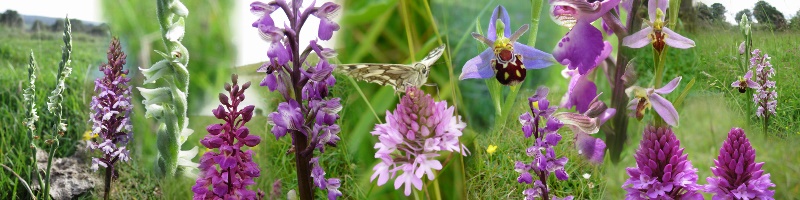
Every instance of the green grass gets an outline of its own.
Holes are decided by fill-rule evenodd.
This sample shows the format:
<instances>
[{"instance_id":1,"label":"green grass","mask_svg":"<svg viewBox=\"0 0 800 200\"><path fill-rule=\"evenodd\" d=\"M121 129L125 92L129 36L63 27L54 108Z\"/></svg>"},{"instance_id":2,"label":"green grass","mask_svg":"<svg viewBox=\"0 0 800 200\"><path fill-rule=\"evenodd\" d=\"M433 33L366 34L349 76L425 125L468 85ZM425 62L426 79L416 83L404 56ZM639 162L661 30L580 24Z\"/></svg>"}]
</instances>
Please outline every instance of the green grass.
<instances>
[{"instance_id":1,"label":"green grass","mask_svg":"<svg viewBox=\"0 0 800 200\"><path fill-rule=\"evenodd\" d=\"M24 105L22 94L28 79L28 68L29 53L33 50L38 66L36 85L36 97L35 101L40 118L36 124L37 128L36 134L40 136L53 129L55 117L47 111L46 104L49 93L54 89L58 64L61 59L61 48L63 44L60 33L42 33L32 34L19 30L8 29L0 26L0 120L3 124L0 128L0 147L1 163L9 166L22 176L27 177L30 173L23 169L33 164L28 162L26 152L29 147L26 130L22 123L26 111ZM67 86L63 102L64 110L63 117L68 125L68 130L60 140L61 145L56 153L56 157L71 156L75 150L75 146L82 135L91 126L88 121L89 111L89 102L93 94L91 84L97 67L105 60L105 52L109 38L96 38L76 33L73 38L72 73L66 81ZM0 178L0 191L8 191L0 194L0 198L7 199L18 196L23 197L27 196L8 171L2 171ZM37 141L39 146L44 146L43 141Z\"/></svg>"}]
</instances>

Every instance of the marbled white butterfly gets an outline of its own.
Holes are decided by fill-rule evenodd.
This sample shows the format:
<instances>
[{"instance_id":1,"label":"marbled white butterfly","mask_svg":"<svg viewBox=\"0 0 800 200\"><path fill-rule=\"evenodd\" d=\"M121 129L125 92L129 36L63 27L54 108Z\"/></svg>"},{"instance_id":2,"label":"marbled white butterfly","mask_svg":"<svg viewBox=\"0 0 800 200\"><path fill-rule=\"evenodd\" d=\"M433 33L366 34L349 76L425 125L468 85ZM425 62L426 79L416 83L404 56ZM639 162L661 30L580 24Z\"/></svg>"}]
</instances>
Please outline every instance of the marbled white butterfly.
<instances>
[{"instance_id":1,"label":"marbled white butterfly","mask_svg":"<svg viewBox=\"0 0 800 200\"><path fill-rule=\"evenodd\" d=\"M370 63L348 64L341 64L337 66L337 69L358 80L374 83L386 86L390 85L398 92L405 92L406 87L419 87L426 84L430 72L430 68L441 56L445 49L445 44L432 50L425 58L418 62L411 64L382 64Z\"/></svg>"}]
</instances>

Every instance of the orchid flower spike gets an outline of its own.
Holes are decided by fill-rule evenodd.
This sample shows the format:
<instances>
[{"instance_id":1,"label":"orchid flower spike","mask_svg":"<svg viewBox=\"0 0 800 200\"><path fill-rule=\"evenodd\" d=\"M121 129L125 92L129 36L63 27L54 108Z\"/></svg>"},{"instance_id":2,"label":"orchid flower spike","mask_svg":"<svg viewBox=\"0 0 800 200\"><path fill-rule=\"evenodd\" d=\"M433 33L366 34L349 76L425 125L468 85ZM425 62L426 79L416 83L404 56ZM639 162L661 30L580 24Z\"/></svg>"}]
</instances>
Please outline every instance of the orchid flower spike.
<instances>
[{"instance_id":1,"label":"orchid flower spike","mask_svg":"<svg viewBox=\"0 0 800 200\"><path fill-rule=\"evenodd\" d=\"M687 49L695 46L694 41L678 34L666 27L665 14L666 10L669 6L667 0L650 0L648 5L649 17L650 21L645 21L650 26L624 38L623 39L623 45L633 48L640 48L648 44L652 44L654 48L657 52L662 52L666 44L667 45L681 49Z\"/></svg>"},{"instance_id":2,"label":"orchid flower spike","mask_svg":"<svg viewBox=\"0 0 800 200\"><path fill-rule=\"evenodd\" d=\"M737 81L733 82L731 85L731 87L739 88L738 89L740 93L745 93L747 88L751 88L756 89L760 87L760 85L752 80L752 75L753 77L752 71L748 71L744 76L740 76Z\"/></svg>"},{"instance_id":3,"label":"orchid flower spike","mask_svg":"<svg viewBox=\"0 0 800 200\"><path fill-rule=\"evenodd\" d=\"M523 82L526 76L526 69L540 69L548 67L553 64L555 60L552 55L541 51L532 47L516 42L529 28L527 24L522 26L512 34L506 26L510 24L510 20L506 9L502 6L497 6L492 15L487 32L485 37L477 33L472 33L473 37L490 47L480 54L466 62L463 68L460 76L460 80L476 78L482 79L486 79L494 76L501 83L505 85L516 85Z\"/></svg>"},{"instance_id":4,"label":"orchid flower spike","mask_svg":"<svg viewBox=\"0 0 800 200\"><path fill-rule=\"evenodd\" d=\"M601 31L594 27L591 23L600 18L611 10L619 5L620 0L550 0L551 8L551 18L558 24L571 29L559 42L553 51L553 55L558 62L572 70L577 69L580 74L585 74L596 67L611 51L612 47L610 43L603 41L603 36Z\"/></svg>"},{"instance_id":5,"label":"orchid flower spike","mask_svg":"<svg viewBox=\"0 0 800 200\"><path fill-rule=\"evenodd\" d=\"M633 86L627 89L626 90L626 94L633 99L628 104L629 110L634 111L634 114L637 119L641 120L643 117L645 109L652 107L658 115L662 117L666 123L677 128L679 118L678 114L672 103L658 94L669 94L677 87L682 78L683 77L677 77L661 88L656 89L654 88L642 88L637 86Z\"/></svg>"}]
</instances>

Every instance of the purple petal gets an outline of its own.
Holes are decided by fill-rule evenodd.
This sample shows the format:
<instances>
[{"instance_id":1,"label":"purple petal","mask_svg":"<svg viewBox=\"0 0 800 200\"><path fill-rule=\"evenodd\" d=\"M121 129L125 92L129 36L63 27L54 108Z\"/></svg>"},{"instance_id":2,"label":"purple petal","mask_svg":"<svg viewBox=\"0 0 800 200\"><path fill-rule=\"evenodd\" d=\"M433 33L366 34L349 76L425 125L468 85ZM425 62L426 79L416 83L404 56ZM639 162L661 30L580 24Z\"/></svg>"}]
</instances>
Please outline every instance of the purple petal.
<instances>
[{"instance_id":1,"label":"purple petal","mask_svg":"<svg viewBox=\"0 0 800 200\"><path fill-rule=\"evenodd\" d=\"M665 19L666 11L669 5L667 1L668 0L649 0L648 5L648 13L650 21L652 22L656 21L656 14L657 10L655 9L659 9L661 10L663 15L659 19L663 21Z\"/></svg>"},{"instance_id":2,"label":"purple petal","mask_svg":"<svg viewBox=\"0 0 800 200\"><path fill-rule=\"evenodd\" d=\"M548 67L552 65L555 60L551 54L546 53L542 51L526 45L516 42L515 42L513 47L515 52L523 56L523 64L526 69L540 69Z\"/></svg>"},{"instance_id":3,"label":"purple petal","mask_svg":"<svg viewBox=\"0 0 800 200\"><path fill-rule=\"evenodd\" d=\"M319 28L318 33L318 37L323 40L330 40L334 31L339 31L340 27L337 23L331 20L327 19L321 19Z\"/></svg>"},{"instance_id":4,"label":"purple petal","mask_svg":"<svg viewBox=\"0 0 800 200\"><path fill-rule=\"evenodd\" d=\"M578 69L580 74L585 74L592 69L597 66L596 61L603 51L604 45L602 34L600 31L589 23L584 21L578 21L577 23L567 35L563 37L554 50L553 55L562 65L567 65L569 69Z\"/></svg>"},{"instance_id":5,"label":"purple petal","mask_svg":"<svg viewBox=\"0 0 800 200\"><path fill-rule=\"evenodd\" d=\"M672 103L657 94L650 94L649 98L653 108L662 118L668 124L674 127L677 127L679 118L678 113L672 104Z\"/></svg>"},{"instance_id":6,"label":"purple petal","mask_svg":"<svg viewBox=\"0 0 800 200\"><path fill-rule=\"evenodd\" d=\"M568 92L569 94L568 105L567 103L568 109L575 105L577 113L583 113L587 111L592 101L597 95L597 88L595 84L587 79L586 75L574 75L570 83Z\"/></svg>"},{"instance_id":7,"label":"purple petal","mask_svg":"<svg viewBox=\"0 0 800 200\"><path fill-rule=\"evenodd\" d=\"M657 93L662 94L666 94L670 93L677 87L680 82L682 78L682 77L679 76L670 81L669 83L662 87L658 89L654 90Z\"/></svg>"},{"instance_id":8,"label":"purple petal","mask_svg":"<svg viewBox=\"0 0 800 200\"><path fill-rule=\"evenodd\" d=\"M496 29L496 24L495 24L497 19L500 19L506 27L504 30L504 37L509 37L511 34L511 30L508 28L510 24L510 21L507 10L502 6L498 5L494 10L489 23L488 29L486 33L488 39L494 42L497 38Z\"/></svg>"},{"instance_id":9,"label":"purple petal","mask_svg":"<svg viewBox=\"0 0 800 200\"><path fill-rule=\"evenodd\" d=\"M558 179L564 181L562 180L567 180L569 177L567 173L566 173L564 169L559 169L555 171L555 174Z\"/></svg>"},{"instance_id":10,"label":"purple petal","mask_svg":"<svg viewBox=\"0 0 800 200\"><path fill-rule=\"evenodd\" d=\"M490 48L484 51L479 55L473 58L466 62L462 69L462 73L460 76L460 80L476 78L482 79L491 78L493 77L495 72L490 65L490 61L494 58L494 51Z\"/></svg>"},{"instance_id":11,"label":"purple petal","mask_svg":"<svg viewBox=\"0 0 800 200\"><path fill-rule=\"evenodd\" d=\"M584 156L590 161L596 164L602 163L604 156L606 145L603 140L599 139L600 138L595 138L583 132L579 132L575 133L576 140L575 138L575 144L580 153Z\"/></svg>"},{"instance_id":12,"label":"purple petal","mask_svg":"<svg viewBox=\"0 0 800 200\"><path fill-rule=\"evenodd\" d=\"M651 27L647 27L631 35L627 36L623 39L623 45L626 46L633 48L640 48L651 43L653 41L647 36L653 32L653 28Z\"/></svg>"},{"instance_id":13,"label":"purple petal","mask_svg":"<svg viewBox=\"0 0 800 200\"><path fill-rule=\"evenodd\" d=\"M755 89L759 88L760 86L759 84L749 79L747 79L746 82L747 87Z\"/></svg>"},{"instance_id":14,"label":"purple petal","mask_svg":"<svg viewBox=\"0 0 800 200\"><path fill-rule=\"evenodd\" d=\"M517 179L518 183L532 184L531 183L533 182L533 178L531 174L529 172L525 171L520 174L520 175Z\"/></svg>"},{"instance_id":15,"label":"purple petal","mask_svg":"<svg viewBox=\"0 0 800 200\"><path fill-rule=\"evenodd\" d=\"M685 49L690 48L695 46L695 42L692 40L678 34L666 27L663 27L662 31L666 34L665 39L666 44L672 47L681 49Z\"/></svg>"},{"instance_id":16,"label":"purple petal","mask_svg":"<svg viewBox=\"0 0 800 200\"><path fill-rule=\"evenodd\" d=\"M267 86L270 91L275 91L276 88L277 90L278 82L277 78L275 74L267 74L260 84L258 85L263 86Z\"/></svg>"}]
</instances>

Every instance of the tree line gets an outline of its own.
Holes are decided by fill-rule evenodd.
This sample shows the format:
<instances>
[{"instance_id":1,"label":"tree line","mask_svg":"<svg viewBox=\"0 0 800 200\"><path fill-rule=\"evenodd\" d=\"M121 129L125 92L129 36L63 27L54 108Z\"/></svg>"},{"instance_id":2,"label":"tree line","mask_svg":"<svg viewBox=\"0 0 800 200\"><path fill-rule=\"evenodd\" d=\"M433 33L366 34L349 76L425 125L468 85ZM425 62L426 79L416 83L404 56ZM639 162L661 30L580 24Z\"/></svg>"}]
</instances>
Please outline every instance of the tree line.
<instances>
[{"instance_id":1,"label":"tree line","mask_svg":"<svg viewBox=\"0 0 800 200\"><path fill-rule=\"evenodd\" d=\"M99 36L103 36L108 35L109 27L105 23L98 25L88 24L76 19L71 19L71 28L73 33L78 32ZM6 10L4 13L0 14L0 26L16 29L25 29L25 24L22 16L16 10ZM58 19L49 25L39 20L34 21L29 30L31 32L61 32L64 28L64 19Z\"/></svg>"},{"instance_id":2,"label":"tree line","mask_svg":"<svg viewBox=\"0 0 800 200\"><path fill-rule=\"evenodd\" d=\"M752 9L745 9L737 12L734 16L737 23L742 20L742 16L746 16L749 21L757 21L756 27L759 28L774 30L787 30L791 29L796 30L800 30L800 10L789 20L786 19L784 14L780 12L777 8L762 0L757 2ZM698 25L727 25L725 13L727 13L725 6L719 3L715 3L709 6L701 2L694 4L695 18L700 24Z\"/></svg>"}]
</instances>

